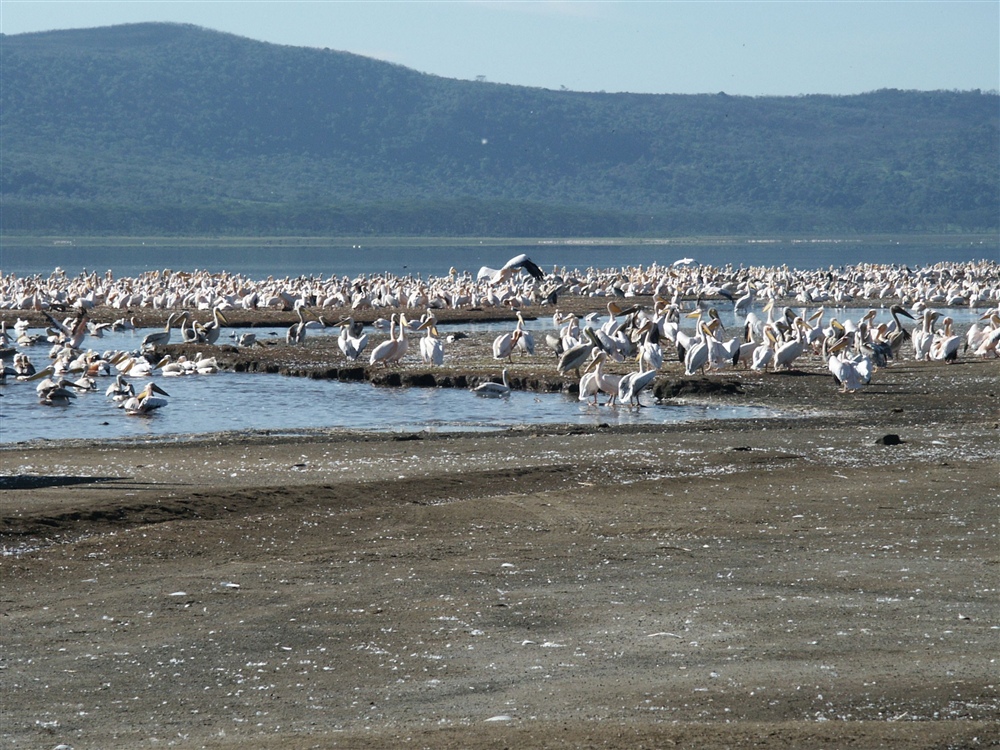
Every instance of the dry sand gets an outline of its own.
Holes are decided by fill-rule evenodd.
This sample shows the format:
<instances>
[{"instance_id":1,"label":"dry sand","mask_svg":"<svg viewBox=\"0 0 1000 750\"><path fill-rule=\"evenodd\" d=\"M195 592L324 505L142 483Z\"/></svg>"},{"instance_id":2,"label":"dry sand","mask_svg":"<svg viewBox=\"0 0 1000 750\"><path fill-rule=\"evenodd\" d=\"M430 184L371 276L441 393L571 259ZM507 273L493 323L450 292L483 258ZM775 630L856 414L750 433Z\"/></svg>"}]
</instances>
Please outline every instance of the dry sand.
<instances>
[{"instance_id":1,"label":"dry sand","mask_svg":"<svg viewBox=\"0 0 1000 750\"><path fill-rule=\"evenodd\" d=\"M727 403L769 404L797 417L637 429L536 427L491 434L320 434L306 437L216 436L200 439L2 447L0 590L3 748L80 748L583 747L988 747L1000 744L1000 543L997 362L963 360L956 364L897 362L857 395L841 395L819 366L789 375L713 375L739 386L711 397ZM899 445L877 444L886 434L899 435Z\"/></svg>"}]
</instances>

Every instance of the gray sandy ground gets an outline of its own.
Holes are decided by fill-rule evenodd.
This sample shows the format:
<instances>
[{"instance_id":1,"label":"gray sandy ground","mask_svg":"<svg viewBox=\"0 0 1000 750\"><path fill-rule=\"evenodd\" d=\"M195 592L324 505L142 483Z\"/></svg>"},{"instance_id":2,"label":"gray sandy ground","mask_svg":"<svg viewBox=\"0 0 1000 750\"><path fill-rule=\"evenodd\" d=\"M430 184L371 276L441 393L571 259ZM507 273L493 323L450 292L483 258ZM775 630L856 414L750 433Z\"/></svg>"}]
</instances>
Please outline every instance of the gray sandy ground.
<instances>
[{"instance_id":1,"label":"gray sandy ground","mask_svg":"<svg viewBox=\"0 0 1000 750\"><path fill-rule=\"evenodd\" d=\"M899 362L858 395L839 395L829 377L731 374L742 392L716 398L775 406L800 417L628 429L530 428L485 435L319 434L297 437L219 435L197 440L3 447L0 488L1 743L9 748L73 748L582 747L988 747L1000 744L1000 526L996 361L965 361L955 364ZM877 444L885 434L900 435L900 445Z\"/></svg>"}]
</instances>

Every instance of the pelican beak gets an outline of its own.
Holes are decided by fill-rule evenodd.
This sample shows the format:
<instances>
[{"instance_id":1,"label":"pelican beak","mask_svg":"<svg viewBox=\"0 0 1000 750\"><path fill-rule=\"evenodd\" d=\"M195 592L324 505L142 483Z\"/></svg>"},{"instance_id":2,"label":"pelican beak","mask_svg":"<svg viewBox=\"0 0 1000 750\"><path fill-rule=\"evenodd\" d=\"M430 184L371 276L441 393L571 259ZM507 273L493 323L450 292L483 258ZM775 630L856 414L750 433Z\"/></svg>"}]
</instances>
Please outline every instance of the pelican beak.
<instances>
[{"instance_id":1,"label":"pelican beak","mask_svg":"<svg viewBox=\"0 0 1000 750\"><path fill-rule=\"evenodd\" d=\"M161 368L169 362L170 362L170 355L166 355L151 369L155 370Z\"/></svg>"},{"instance_id":2,"label":"pelican beak","mask_svg":"<svg viewBox=\"0 0 1000 750\"><path fill-rule=\"evenodd\" d=\"M699 310L695 310L693 311L685 314L685 317L692 318L697 318L701 316L701 311Z\"/></svg>"},{"instance_id":3,"label":"pelican beak","mask_svg":"<svg viewBox=\"0 0 1000 750\"><path fill-rule=\"evenodd\" d=\"M774 305L774 300L772 299L768 301L768 303L764 306L763 310L764 312L768 312L772 310Z\"/></svg>"},{"instance_id":4,"label":"pelican beak","mask_svg":"<svg viewBox=\"0 0 1000 750\"><path fill-rule=\"evenodd\" d=\"M226 317L221 310L217 310L217 313L222 322L228 325L229 323L228 319Z\"/></svg>"},{"instance_id":5,"label":"pelican beak","mask_svg":"<svg viewBox=\"0 0 1000 750\"><path fill-rule=\"evenodd\" d=\"M54 374L54 366L48 366L30 376L25 379L25 382L29 382L41 379L50 375Z\"/></svg>"},{"instance_id":6,"label":"pelican beak","mask_svg":"<svg viewBox=\"0 0 1000 750\"><path fill-rule=\"evenodd\" d=\"M915 317L908 311L904 308L900 306L897 309L898 314L906 317L912 320L915 320Z\"/></svg>"},{"instance_id":7,"label":"pelican beak","mask_svg":"<svg viewBox=\"0 0 1000 750\"><path fill-rule=\"evenodd\" d=\"M821 307L814 313L808 318L809 322L822 318L825 312L824 308Z\"/></svg>"},{"instance_id":8,"label":"pelican beak","mask_svg":"<svg viewBox=\"0 0 1000 750\"><path fill-rule=\"evenodd\" d=\"M826 350L828 354L834 354L842 350L846 347L848 340L846 337L841 337L827 347Z\"/></svg>"},{"instance_id":9,"label":"pelican beak","mask_svg":"<svg viewBox=\"0 0 1000 750\"><path fill-rule=\"evenodd\" d=\"M154 383L149 383L150 390L164 396L168 396L170 395L157 385Z\"/></svg>"}]
</instances>

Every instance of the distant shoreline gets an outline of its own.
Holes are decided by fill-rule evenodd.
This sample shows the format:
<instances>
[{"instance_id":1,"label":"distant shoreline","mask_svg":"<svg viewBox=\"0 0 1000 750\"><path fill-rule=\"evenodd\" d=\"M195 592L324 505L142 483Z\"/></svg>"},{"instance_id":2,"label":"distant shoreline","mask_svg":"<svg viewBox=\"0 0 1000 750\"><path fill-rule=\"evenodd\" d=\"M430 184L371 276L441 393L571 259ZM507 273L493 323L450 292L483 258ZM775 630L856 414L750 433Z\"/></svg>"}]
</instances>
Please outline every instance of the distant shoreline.
<instances>
[{"instance_id":1,"label":"distant shoreline","mask_svg":"<svg viewBox=\"0 0 1000 750\"><path fill-rule=\"evenodd\" d=\"M904 241L908 244L931 246L945 246L968 243L1000 246L1000 233L985 232L952 234L904 234L898 233L842 235L716 235L669 237L516 237L340 236L180 236L18 235L0 234L0 246L31 248L58 247L129 247L133 246L194 247L326 247L330 248L459 247L541 247L586 246L670 246L791 245L867 244L880 245Z\"/></svg>"}]
</instances>

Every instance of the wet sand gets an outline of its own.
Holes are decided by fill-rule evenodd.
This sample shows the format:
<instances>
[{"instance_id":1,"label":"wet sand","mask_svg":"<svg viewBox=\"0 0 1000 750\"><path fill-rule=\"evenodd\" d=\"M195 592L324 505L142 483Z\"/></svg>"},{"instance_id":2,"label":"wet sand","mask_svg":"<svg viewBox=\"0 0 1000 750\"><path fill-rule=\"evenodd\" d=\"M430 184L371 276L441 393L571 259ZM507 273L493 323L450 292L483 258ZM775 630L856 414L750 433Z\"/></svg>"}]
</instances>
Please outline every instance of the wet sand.
<instances>
[{"instance_id":1,"label":"wet sand","mask_svg":"<svg viewBox=\"0 0 1000 750\"><path fill-rule=\"evenodd\" d=\"M1000 564L998 362L964 359L954 365L897 361L859 394L842 395L816 362L788 374L730 372L709 378L736 386L697 396L718 403L767 404L793 416L779 419L697 423L640 429L537 427L486 434L217 435L197 439L2 447L0 542L9 553L0 560L3 746L275 748L352 747L989 747L1000 743Z\"/></svg>"}]
</instances>

